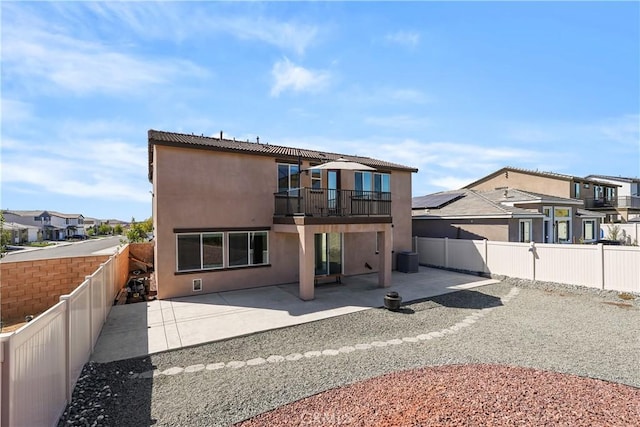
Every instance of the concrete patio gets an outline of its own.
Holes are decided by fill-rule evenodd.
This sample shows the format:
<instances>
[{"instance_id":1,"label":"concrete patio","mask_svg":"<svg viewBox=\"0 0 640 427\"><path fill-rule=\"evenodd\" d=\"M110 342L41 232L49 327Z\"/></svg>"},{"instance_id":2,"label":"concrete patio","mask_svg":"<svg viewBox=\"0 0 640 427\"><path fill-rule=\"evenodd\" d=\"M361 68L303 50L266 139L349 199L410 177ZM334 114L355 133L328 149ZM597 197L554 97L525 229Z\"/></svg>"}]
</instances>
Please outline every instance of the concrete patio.
<instances>
[{"instance_id":1,"label":"concrete patio","mask_svg":"<svg viewBox=\"0 0 640 427\"><path fill-rule=\"evenodd\" d=\"M405 302L427 298L459 290L472 288L498 282L491 279L420 266L418 273L409 274L393 271L392 276L392 286L388 288L377 288L378 273L343 278L342 284L326 284L316 286L314 300L304 302L298 296L298 283L243 290L233 291L115 306L111 310L91 357L91 361L106 362L124 359L221 340L267 330L285 327L383 306L384 295L390 291L397 291Z\"/></svg>"}]
</instances>

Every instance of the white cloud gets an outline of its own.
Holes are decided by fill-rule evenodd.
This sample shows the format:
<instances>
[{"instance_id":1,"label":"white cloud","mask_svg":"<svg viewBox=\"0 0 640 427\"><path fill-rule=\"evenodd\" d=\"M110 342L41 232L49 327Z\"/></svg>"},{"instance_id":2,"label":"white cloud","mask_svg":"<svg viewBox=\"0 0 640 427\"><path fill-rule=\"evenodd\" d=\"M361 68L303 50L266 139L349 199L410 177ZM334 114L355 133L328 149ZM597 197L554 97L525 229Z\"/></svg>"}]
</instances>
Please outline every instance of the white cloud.
<instances>
[{"instance_id":1,"label":"white cloud","mask_svg":"<svg viewBox=\"0 0 640 427\"><path fill-rule=\"evenodd\" d=\"M1 105L1 116L3 125L9 124L15 124L29 120L32 116L32 106L28 103L17 100L2 98Z\"/></svg>"},{"instance_id":2,"label":"white cloud","mask_svg":"<svg viewBox=\"0 0 640 427\"><path fill-rule=\"evenodd\" d=\"M413 31L398 31L393 33L389 33L385 35L385 40L386 42L412 48L418 45L420 41L420 33Z\"/></svg>"},{"instance_id":3,"label":"white cloud","mask_svg":"<svg viewBox=\"0 0 640 427\"><path fill-rule=\"evenodd\" d=\"M326 71L318 71L310 70L292 63L288 58L284 59L275 63L271 71L274 81L271 91L271 95L276 97L284 91L290 90L294 92L316 92L322 90L328 85L330 78L330 74Z\"/></svg>"},{"instance_id":4,"label":"white cloud","mask_svg":"<svg viewBox=\"0 0 640 427\"><path fill-rule=\"evenodd\" d=\"M49 91L52 84L59 89L77 94L85 94L96 92L111 94L115 92L129 94L146 90L151 86L170 83L181 77L202 77L208 75L207 71L191 62L174 58L149 58L139 55L117 51L112 47L99 42L83 40L64 33L52 24L50 29L38 19L27 18L6 25L4 20L2 61L4 74L14 83L21 84L29 90Z\"/></svg>"},{"instance_id":5,"label":"white cloud","mask_svg":"<svg viewBox=\"0 0 640 427\"><path fill-rule=\"evenodd\" d=\"M130 29L145 38L168 39L180 42L188 38L200 38L207 35L218 34L226 34L241 40L255 40L301 55L317 38L319 30L317 26L291 21L278 20L259 14L254 8L242 9L241 13L232 14L206 3L186 2L178 6L171 3L153 3L141 2L137 3L119 2L90 2L87 7L102 19L119 26L123 23ZM161 21L165 25L158 25Z\"/></svg>"},{"instance_id":6,"label":"white cloud","mask_svg":"<svg viewBox=\"0 0 640 427\"><path fill-rule=\"evenodd\" d=\"M626 114L620 116L594 120L590 122L549 122L527 123L507 123L507 137L513 141L529 143L556 143L581 141L592 144L596 143L629 145L637 146L640 141L640 114Z\"/></svg>"},{"instance_id":7,"label":"white cloud","mask_svg":"<svg viewBox=\"0 0 640 427\"><path fill-rule=\"evenodd\" d=\"M36 194L54 194L99 200L118 200L124 202L149 202L147 177L146 147L138 146L117 140L93 140L75 139L71 137L68 141L58 140L54 143L42 144L32 141L19 141L13 140L9 147L3 147L2 166L2 185Z\"/></svg>"}]
</instances>

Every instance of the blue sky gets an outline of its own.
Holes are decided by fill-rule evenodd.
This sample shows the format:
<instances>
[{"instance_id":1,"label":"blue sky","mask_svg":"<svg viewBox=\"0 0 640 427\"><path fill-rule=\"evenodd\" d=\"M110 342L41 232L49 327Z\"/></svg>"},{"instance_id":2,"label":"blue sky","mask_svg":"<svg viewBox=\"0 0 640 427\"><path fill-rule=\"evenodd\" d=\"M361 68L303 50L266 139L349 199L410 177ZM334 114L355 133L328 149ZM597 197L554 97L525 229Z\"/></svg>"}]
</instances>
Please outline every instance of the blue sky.
<instances>
[{"instance_id":1,"label":"blue sky","mask_svg":"<svg viewBox=\"0 0 640 427\"><path fill-rule=\"evenodd\" d=\"M6 209L48 209L100 218L143 219L151 215L151 186L147 179L147 129L225 136L321 150L373 157L420 168L413 178L413 196L458 188L506 165L582 176L590 174L640 176L640 6L638 2L408 2L404 3L364 2L265 3L253 2L101 3L93 2L2 2L2 93L1 208Z\"/></svg>"}]
</instances>

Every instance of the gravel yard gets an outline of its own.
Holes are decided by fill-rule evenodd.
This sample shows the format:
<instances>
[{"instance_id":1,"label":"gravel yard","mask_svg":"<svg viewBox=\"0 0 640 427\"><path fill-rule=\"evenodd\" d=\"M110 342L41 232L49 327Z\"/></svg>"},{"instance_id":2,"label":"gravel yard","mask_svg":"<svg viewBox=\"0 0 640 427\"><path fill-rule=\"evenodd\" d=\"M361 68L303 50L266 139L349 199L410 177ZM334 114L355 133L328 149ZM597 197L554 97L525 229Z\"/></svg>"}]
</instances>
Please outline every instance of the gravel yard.
<instances>
[{"instance_id":1,"label":"gravel yard","mask_svg":"<svg viewBox=\"0 0 640 427\"><path fill-rule=\"evenodd\" d=\"M386 374L413 369L446 365L503 365L570 374L631 386L629 396L637 396L640 385L640 298L624 299L613 293L547 284L533 284L523 281L506 280L501 283L444 295L405 305L400 312L373 309L320 321L136 359L86 366L59 425L196 426L230 425L312 395ZM316 413L296 424L324 425L350 424L347 418L315 419ZM570 401L572 393L584 385L575 380L563 393ZM618 398L601 392L598 399L610 402ZM640 408L639 400L630 406ZM332 413L326 407L324 415Z\"/></svg>"}]
</instances>

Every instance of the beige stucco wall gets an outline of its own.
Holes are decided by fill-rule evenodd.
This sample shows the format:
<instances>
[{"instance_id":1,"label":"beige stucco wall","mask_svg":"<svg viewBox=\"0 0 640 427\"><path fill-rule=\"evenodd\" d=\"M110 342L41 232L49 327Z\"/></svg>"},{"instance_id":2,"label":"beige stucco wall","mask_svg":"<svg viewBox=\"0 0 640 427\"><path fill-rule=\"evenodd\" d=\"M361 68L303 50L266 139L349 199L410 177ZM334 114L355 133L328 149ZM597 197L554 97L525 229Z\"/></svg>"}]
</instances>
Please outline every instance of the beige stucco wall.
<instances>
[{"instance_id":1,"label":"beige stucco wall","mask_svg":"<svg viewBox=\"0 0 640 427\"><path fill-rule=\"evenodd\" d=\"M504 241L519 242L519 224L520 220L516 218L508 219L479 219L457 220L426 220L414 219L413 224L413 232L415 236L425 237L444 238L478 240L484 239L492 241ZM532 222L533 241L540 243L543 241L543 226L542 219L533 219Z\"/></svg>"},{"instance_id":2,"label":"beige stucco wall","mask_svg":"<svg viewBox=\"0 0 640 427\"><path fill-rule=\"evenodd\" d=\"M470 189L487 191L502 187L506 187L560 197L564 197L568 198L572 197L572 185L570 181L559 179L528 174L510 170L507 177L505 172L478 183L470 188Z\"/></svg>"},{"instance_id":3,"label":"beige stucco wall","mask_svg":"<svg viewBox=\"0 0 640 427\"><path fill-rule=\"evenodd\" d=\"M413 219L413 234L417 236L424 237L444 238L478 240L485 239L495 241L509 241L509 227L507 219L473 219L447 220L443 219L439 220L427 220Z\"/></svg>"},{"instance_id":4,"label":"beige stucco wall","mask_svg":"<svg viewBox=\"0 0 640 427\"><path fill-rule=\"evenodd\" d=\"M277 232L273 228L274 194L277 190L277 163L275 157L170 147L154 145L153 203L156 245L155 264L159 298L193 295L192 279L202 279L204 293L296 282L298 278L299 239L297 234ZM226 229L230 228L258 229L269 228L269 266L261 266L176 274L176 229ZM392 209L394 228L394 251L411 250L411 173L391 171ZM377 271L378 262L375 252L376 233L372 232L344 234L344 271L346 275ZM342 170L341 185L343 189L353 188L353 172ZM302 173L301 186L311 187L311 174ZM326 187L326 172L323 172L322 186ZM303 162L303 170L311 165L307 162ZM365 262L372 266L373 270L365 268Z\"/></svg>"}]
</instances>

